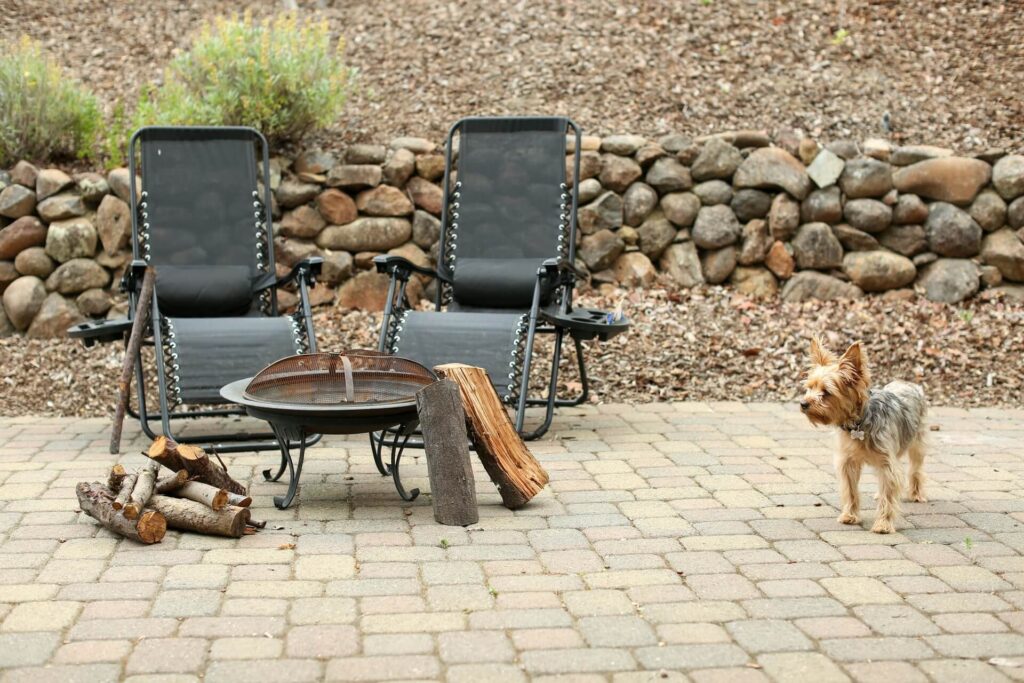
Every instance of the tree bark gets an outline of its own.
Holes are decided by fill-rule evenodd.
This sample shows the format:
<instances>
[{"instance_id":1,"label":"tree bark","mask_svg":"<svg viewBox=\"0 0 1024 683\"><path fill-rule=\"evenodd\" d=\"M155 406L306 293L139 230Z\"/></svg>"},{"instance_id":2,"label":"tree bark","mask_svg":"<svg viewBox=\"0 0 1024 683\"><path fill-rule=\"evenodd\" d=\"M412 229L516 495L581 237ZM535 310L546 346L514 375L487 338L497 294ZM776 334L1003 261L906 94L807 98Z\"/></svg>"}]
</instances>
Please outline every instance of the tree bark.
<instances>
[{"instance_id":1,"label":"tree bark","mask_svg":"<svg viewBox=\"0 0 1024 683\"><path fill-rule=\"evenodd\" d=\"M530 452L513 425L485 370L468 365L453 363L438 366L434 368L439 377L454 381L459 387L470 437L478 456L492 481L497 487L506 508L520 509L548 483L548 474Z\"/></svg>"},{"instance_id":2,"label":"tree bark","mask_svg":"<svg viewBox=\"0 0 1024 683\"><path fill-rule=\"evenodd\" d=\"M130 500L131 494L138 479L138 473L132 473L126 475L122 480L121 487L112 504L114 510L121 510Z\"/></svg>"},{"instance_id":3,"label":"tree bark","mask_svg":"<svg viewBox=\"0 0 1024 683\"><path fill-rule=\"evenodd\" d=\"M168 527L183 530L215 535L237 538L243 536L251 512L246 508L230 506L220 511L215 511L200 503L168 496L156 495L150 499L148 507L164 516Z\"/></svg>"},{"instance_id":4,"label":"tree bark","mask_svg":"<svg viewBox=\"0 0 1024 683\"><path fill-rule=\"evenodd\" d=\"M166 494L174 492L187 482L188 478L188 472L183 468L172 474L157 480L154 490L154 494Z\"/></svg>"},{"instance_id":5,"label":"tree bark","mask_svg":"<svg viewBox=\"0 0 1024 683\"><path fill-rule=\"evenodd\" d=\"M188 444L178 444L163 435L153 441L146 455L172 470L186 469L192 479L242 496L248 495L246 488L227 474L220 465L212 461L202 449Z\"/></svg>"},{"instance_id":6,"label":"tree bark","mask_svg":"<svg viewBox=\"0 0 1024 683\"><path fill-rule=\"evenodd\" d=\"M228 492L223 489L218 489L203 483L196 481L188 481L172 494L176 497L186 499L203 504L215 511L223 510L228 504Z\"/></svg>"},{"instance_id":7,"label":"tree bark","mask_svg":"<svg viewBox=\"0 0 1024 683\"><path fill-rule=\"evenodd\" d=\"M111 454L117 454L120 450L121 436L125 414L129 401L131 379L139 352L145 335L145 331L150 315L150 310L155 284L155 269L149 266L145 271L138 301L135 310L135 315L126 349L121 375L118 382L118 396L112 428L109 450Z\"/></svg>"},{"instance_id":8,"label":"tree bark","mask_svg":"<svg viewBox=\"0 0 1024 683\"><path fill-rule=\"evenodd\" d=\"M452 380L441 380L421 389L416 396L418 412L428 469L434 518L439 524L465 526L479 522L475 484L469 452L465 413L463 409L458 386Z\"/></svg>"},{"instance_id":9,"label":"tree bark","mask_svg":"<svg viewBox=\"0 0 1024 683\"><path fill-rule=\"evenodd\" d=\"M132 520L117 512L112 505L113 497L110 491L98 483L80 482L75 488L81 510L98 521L101 525L115 533L145 544L159 543L166 533L167 522L161 513L151 510L145 510L136 520Z\"/></svg>"},{"instance_id":10,"label":"tree bark","mask_svg":"<svg viewBox=\"0 0 1024 683\"><path fill-rule=\"evenodd\" d=\"M116 493L120 491L124 478L127 476L127 472L121 464L115 464L112 468L108 479L107 488L112 492Z\"/></svg>"},{"instance_id":11,"label":"tree bark","mask_svg":"<svg viewBox=\"0 0 1024 683\"><path fill-rule=\"evenodd\" d=\"M139 471L135 484L131 492L129 501L124 507L123 511L124 516L130 519L138 518L143 508L154 493L156 475L160 467L159 463L152 462Z\"/></svg>"}]
</instances>

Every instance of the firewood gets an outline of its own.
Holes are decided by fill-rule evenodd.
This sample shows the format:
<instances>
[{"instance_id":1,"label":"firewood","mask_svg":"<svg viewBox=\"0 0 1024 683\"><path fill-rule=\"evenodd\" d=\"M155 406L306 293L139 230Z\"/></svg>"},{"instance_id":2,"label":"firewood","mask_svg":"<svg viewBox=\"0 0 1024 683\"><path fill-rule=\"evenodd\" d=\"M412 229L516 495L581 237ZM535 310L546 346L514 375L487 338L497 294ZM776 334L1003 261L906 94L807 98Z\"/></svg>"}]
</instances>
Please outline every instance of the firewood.
<instances>
[{"instance_id":1,"label":"firewood","mask_svg":"<svg viewBox=\"0 0 1024 683\"><path fill-rule=\"evenodd\" d=\"M229 492L245 496L247 492L245 487L234 479L218 464L212 461L202 449L189 444L179 444L164 436L156 438L146 452L148 457L173 470L186 469L192 479Z\"/></svg>"},{"instance_id":2,"label":"firewood","mask_svg":"<svg viewBox=\"0 0 1024 683\"><path fill-rule=\"evenodd\" d=\"M149 266L145 271L132 326L125 352L121 375L118 382L118 396L112 428L109 450L111 454L119 453L124 418L128 405L131 379L142 344L146 335L155 283L155 269Z\"/></svg>"},{"instance_id":3,"label":"firewood","mask_svg":"<svg viewBox=\"0 0 1024 683\"><path fill-rule=\"evenodd\" d=\"M215 511L205 505L189 500L160 495L154 495L149 502L148 507L164 516L169 528L229 537L238 538L243 535L250 517L250 512L248 508L229 506L219 511Z\"/></svg>"},{"instance_id":4,"label":"firewood","mask_svg":"<svg viewBox=\"0 0 1024 683\"><path fill-rule=\"evenodd\" d=\"M159 543L166 533L167 522L161 513L151 510L144 510L138 519L132 520L117 512L113 506L113 494L101 484L97 482L92 483L80 482L75 488L81 510L98 521L104 527L115 533L145 544Z\"/></svg>"},{"instance_id":5,"label":"firewood","mask_svg":"<svg viewBox=\"0 0 1024 683\"><path fill-rule=\"evenodd\" d=\"M129 502L124 506L123 511L124 516L130 519L135 519L140 515L142 510L154 492L156 475L160 467L158 463L152 462L139 471L135 484L131 492Z\"/></svg>"},{"instance_id":6,"label":"firewood","mask_svg":"<svg viewBox=\"0 0 1024 683\"><path fill-rule=\"evenodd\" d=\"M459 387L470 438L478 456L492 481L497 487L506 508L513 509L521 508L548 484L548 474L530 452L513 425L485 370L464 364L452 363L433 368L440 378L453 380Z\"/></svg>"},{"instance_id":7,"label":"firewood","mask_svg":"<svg viewBox=\"0 0 1024 683\"><path fill-rule=\"evenodd\" d=\"M127 472L121 464L115 464L112 468L109 476L107 486L109 490L115 493L119 492L121 488L123 480L127 476Z\"/></svg>"},{"instance_id":8,"label":"firewood","mask_svg":"<svg viewBox=\"0 0 1024 683\"><path fill-rule=\"evenodd\" d=\"M188 481L188 473L186 469L181 469L173 474L159 479L154 488L154 493L159 494L166 494L174 492Z\"/></svg>"},{"instance_id":9,"label":"firewood","mask_svg":"<svg viewBox=\"0 0 1024 683\"><path fill-rule=\"evenodd\" d=\"M126 475L122 480L120 490L113 502L112 505L115 510L121 510L130 501L130 497L133 490L138 479L138 473L132 473Z\"/></svg>"},{"instance_id":10,"label":"firewood","mask_svg":"<svg viewBox=\"0 0 1024 683\"><path fill-rule=\"evenodd\" d=\"M441 380L421 389L416 396L418 414L422 433L430 483L434 518L439 524L464 526L476 523L479 519L474 477L469 452L465 413L462 405L458 386L450 380Z\"/></svg>"},{"instance_id":11,"label":"firewood","mask_svg":"<svg viewBox=\"0 0 1024 683\"><path fill-rule=\"evenodd\" d=\"M224 509L228 504L228 492L223 489L218 489L203 483L196 481L188 481L172 494L176 497L191 500L205 505L213 510L218 511Z\"/></svg>"},{"instance_id":12,"label":"firewood","mask_svg":"<svg viewBox=\"0 0 1024 683\"><path fill-rule=\"evenodd\" d=\"M252 499L249 495L242 495L230 492L227 492L228 499L227 504L240 507L251 507Z\"/></svg>"}]
</instances>

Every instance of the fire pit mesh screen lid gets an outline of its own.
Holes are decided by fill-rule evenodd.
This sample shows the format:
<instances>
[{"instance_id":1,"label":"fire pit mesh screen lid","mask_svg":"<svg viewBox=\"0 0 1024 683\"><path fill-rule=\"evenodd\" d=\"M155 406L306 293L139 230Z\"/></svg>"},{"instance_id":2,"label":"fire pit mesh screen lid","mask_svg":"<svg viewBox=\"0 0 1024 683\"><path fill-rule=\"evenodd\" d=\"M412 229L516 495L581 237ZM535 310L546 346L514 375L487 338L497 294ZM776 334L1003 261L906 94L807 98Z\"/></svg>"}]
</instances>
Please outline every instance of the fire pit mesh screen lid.
<instances>
[{"instance_id":1,"label":"fire pit mesh screen lid","mask_svg":"<svg viewBox=\"0 0 1024 683\"><path fill-rule=\"evenodd\" d=\"M257 374L246 387L245 396L254 400L298 405L317 406L348 404L383 404L407 401L413 398L418 390L434 381L434 376L427 368L413 361L368 350L362 350L345 353L322 353L298 355L276 361Z\"/></svg>"}]
</instances>

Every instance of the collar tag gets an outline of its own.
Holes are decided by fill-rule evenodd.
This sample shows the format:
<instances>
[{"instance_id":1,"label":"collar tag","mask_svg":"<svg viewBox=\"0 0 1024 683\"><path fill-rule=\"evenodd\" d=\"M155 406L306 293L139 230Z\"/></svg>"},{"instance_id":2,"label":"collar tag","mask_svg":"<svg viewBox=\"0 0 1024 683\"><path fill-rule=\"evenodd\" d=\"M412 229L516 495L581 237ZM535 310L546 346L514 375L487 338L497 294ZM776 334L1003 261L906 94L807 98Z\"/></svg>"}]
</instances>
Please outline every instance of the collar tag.
<instances>
[{"instance_id":1,"label":"collar tag","mask_svg":"<svg viewBox=\"0 0 1024 683\"><path fill-rule=\"evenodd\" d=\"M850 429L849 433L852 439L857 440L863 441L865 437L865 432L860 429Z\"/></svg>"}]
</instances>

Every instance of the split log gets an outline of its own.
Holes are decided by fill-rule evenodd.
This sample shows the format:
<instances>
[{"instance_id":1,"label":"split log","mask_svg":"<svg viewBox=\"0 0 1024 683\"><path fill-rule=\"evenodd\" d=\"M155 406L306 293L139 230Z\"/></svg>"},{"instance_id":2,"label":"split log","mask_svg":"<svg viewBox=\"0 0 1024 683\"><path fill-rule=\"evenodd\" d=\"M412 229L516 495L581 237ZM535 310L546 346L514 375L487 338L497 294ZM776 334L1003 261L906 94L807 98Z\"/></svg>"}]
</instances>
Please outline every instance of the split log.
<instances>
[{"instance_id":1,"label":"split log","mask_svg":"<svg viewBox=\"0 0 1024 683\"><path fill-rule=\"evenodd\" d=\"M130 501L130 497L133 490L138 479L138 473L132 473L126 475L122 480L120 490L117 495L112 504L115 510L120 510L124 508L126 504Z\"/></svg>"},{"instance_id":2,"label":"split log","mask_svg":"<svg viewBox=\"0 0 1024 683\"><path fill-rule=\"evenodd\" d=\"M134 318L126 349L121 375L118 382L118 396L112 428L109 450L111 454L117 454L119 450L124 419L128 404L131 380L149 321L151 304L155 283L155 269L149 266L145 271L138 300L134 312Z\"/></svg>"},{"instance_id":3,"label":"split log","mask_svg":"<svg viewBox=\"0 0 1024 683\"><path fill-rule=\"evenodd\" d=\"M174 473L174 474L158 479L154 488L154 493L159 494L165 494L174 492L188 481L188 472L184 469L181 469Z\"/></svg>"},{"instance_id":4,"label":"split log","mask_svg":"<svg viewBox=\"0 0 1024 683\"><path fill-rule=\"evenodd\" d=\"M152 510L145 510L137 519L132 520L117 512L112 505L114 495L99 483L80 482L75 488L81 510L98 521L101 525L115 533L145 544L159 543L166 533L167 523L162 514Z\"/></svg>"},{"instance_id":5,"label":"split log","mask_svg":"<svg viewBox=\"0 0 1024 683\"><path fill-rule=\"evenodd\" d=\"M228 492L223 489L218 489L203 483L196 481L188 481L174 492L174 496L200 503L216 511L224 509L228 504Z\"/></svg>"},{"instance_id":6,"label":"split log","mask_svg":"<svg viewBox=\"0 0 1024 683\"><path fill-rule=\"evenodd\" d=\"M123 509L123 515L129 519L137 519L143 508L154 493L156 475L160 467L158 463L152 462L139 471L135 484L131 492L129 500Z\"/></svg>"},{"instance_id":7,"label":"split log","mask_svg":"<svg viewBox=\"0 0 1024 683\"><path fill-rule=\"evenodd\" d=\"M530 452L512 423L485 370L464 364L452 363L433 368L440 378L453 380L459 387L470 437L478 456L492 481L497 487L505 507L515 510L522 507L548 483L548 474Z\"/></svg>"},{"instance_id":8,"label":"split log","mask_svg":"<svg viewBox=\"0 0 1024 683\"><path fill-rule=\"evenodd\" d=\"M230 492L227 492L228 500L228 505L230 505L249 508L253 499L247 495L242 495Z\"/></svg>"},{"instance_id":9,"label":"split log","mask_svg":"<svg viewBox=\"0 0 1024 683\"><path fill-rule=\"evenodd\" d=\"M215 511L205 505L189 500L160 495L155 495L150 500L147 507L163 515L169 528L229 537L238 538L243 535L250 517L250 512L248 508L229 506L219 511Z\"/></svg>"},{"instance_id":10,"label":"split log","mask_svg":"<svg viewBox=\"0 0 1024 683\"><path fill-rule=\"evenodd\" d=\"M233 479L219 464L212 461L202 449L188 444L178 444L164 435L156 438L146 452L147 456L172 470L186 469L193 480L243 496L247 495L246 487Z\"/></svg>"},{"instance_id":11,"label":"split log","mask_svg":"<svg viewBox=\"0 0 1024 683\"><path fill-rule=\"evenodd\" d=\"M108 480L107 487L110 491L115 493L119 492L121 488L123 480L127 476L127 472L121 464L117 464L112 467Z\"/></svg>"},{"instance_id":12,"label":"split log","mask_svg":"<svg viewBox=\"0 0 1024 683\"><path fill-rule=\"evenodd\" d=\"M465 413L461 401L459 387L452 380L442 380L422 388L416 395L417 407L428 469L434 518L439 524L465 526L479 522L475 484L469 452Z\"/></svg>"}]
</instances>

